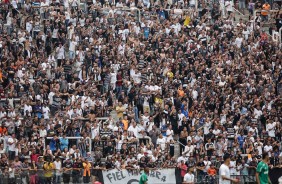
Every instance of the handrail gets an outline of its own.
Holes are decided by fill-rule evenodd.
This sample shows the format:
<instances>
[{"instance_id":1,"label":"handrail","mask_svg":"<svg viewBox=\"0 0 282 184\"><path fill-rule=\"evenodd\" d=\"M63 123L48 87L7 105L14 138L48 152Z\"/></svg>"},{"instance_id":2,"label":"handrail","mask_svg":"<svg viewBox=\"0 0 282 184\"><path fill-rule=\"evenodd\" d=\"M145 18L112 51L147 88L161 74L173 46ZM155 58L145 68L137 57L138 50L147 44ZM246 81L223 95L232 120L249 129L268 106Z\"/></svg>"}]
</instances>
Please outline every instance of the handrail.
<instances>
[{"instance_id":1,"label":"handrail","mask_svg":"<svg viewBox=\"0 0 282 184\"><path fill-rule=\"evenodd\" d=\"M89 141L89 150L91 153L92 149L92 139L89 137L84 138ZM64 137L67 139L77 139L77 140L82 138L84 137ZM46 139L50 140L54 138L52 137L46 137ZM44 150L46 150L46 146L45 143L46 145L45 141L44 143L43 147L44 145ZM57 138L61 138L63 137L59 137Z\"/></svg>"},{"instance_id":2,"label":"handrail","mask_svg":"<svg viewBox=\"0 0 282 184\"><path fill-rule=\"evenodd\" d=\"M244 16L244 14L240 12L240 11L233 7L234 10L241 15Z\"/></svg>"},{"instance_id":3,"label":"handrail","mask_svg":"<svg viewBox=\"0 0 282 184\"><path fill-rule=\"evenodd\" d=\"M177 141L178 143L185 147L184 143L183 145L178 139Z\"/></svg>"}]
</instances>

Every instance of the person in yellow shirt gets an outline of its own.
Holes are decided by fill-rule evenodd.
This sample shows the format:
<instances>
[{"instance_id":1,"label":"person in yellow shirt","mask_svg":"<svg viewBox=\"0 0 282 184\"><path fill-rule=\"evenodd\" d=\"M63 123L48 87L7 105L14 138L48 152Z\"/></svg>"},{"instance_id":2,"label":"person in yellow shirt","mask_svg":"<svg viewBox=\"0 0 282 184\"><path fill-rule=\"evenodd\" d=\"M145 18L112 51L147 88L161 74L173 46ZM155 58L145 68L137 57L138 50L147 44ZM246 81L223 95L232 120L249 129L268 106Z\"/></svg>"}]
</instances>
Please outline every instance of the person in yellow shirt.
<instances>
[{"instance_id":1,"label":"person in yellow shirt","mask_svg":"<svg viewBox=\"0 0 282 184\"><path fill-rule=\"evenodd\" d=\"M184 22L184 26L188 26L189 25L191 20L189 15L186 15Z\"/></svg>"},{"instance_id":2,"label":"person in yellow shirt","mask_svg":"<svg viewBox=\"0 0 282 184\"><path fill-rule=\"evenodd\" d=\"M51 162L45 162L43 166L44 172L44 174L45 180L47 184L51 184L52 180L53 172L55 168L53 163Z\"/></svg>"},{"instance_id":3,"label":"person in yellow shirt","mask_svg":"<svg viewBox=\"0 0 282 184\"><path fill-rule=\"evenodd\" d=\"M167 77L171 79L174 77L173 71L172 73L170 69L167 73Z\"/></svg>"},{"instance_id":4,"label":"person in yellow shirt","mask_svg":"<svg viewBox=\"0 0 282 184\"><path fill-rule=\"evenodd\" d=\"M118 102L118 105L116 107L117 116L118 118L122 118L123 117L123 113L125 110L124 105L123 107L122 102Z\"/></svg>"},{"instance_id":5,"label":"person in yellow shirt","mask_svg":"<svg viewBox=\"0 0 282 184\"><path fill-rule=\"evenodd\" d=\"M85 183L89 183L90 182L91 170L91 164L87 161L89 160L85 160L85 162L83 164L83 170L84 168L83 173L83 182Z\"/></svg>"}]
</instances>

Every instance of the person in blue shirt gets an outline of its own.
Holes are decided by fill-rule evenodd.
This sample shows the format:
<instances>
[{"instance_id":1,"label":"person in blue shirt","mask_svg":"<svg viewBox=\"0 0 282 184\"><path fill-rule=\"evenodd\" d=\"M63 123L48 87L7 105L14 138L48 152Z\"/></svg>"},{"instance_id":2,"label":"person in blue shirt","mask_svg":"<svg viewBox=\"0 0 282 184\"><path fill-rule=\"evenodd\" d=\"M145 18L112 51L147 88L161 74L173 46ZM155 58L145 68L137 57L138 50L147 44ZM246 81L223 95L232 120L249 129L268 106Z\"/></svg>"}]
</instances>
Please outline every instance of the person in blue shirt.
<instances>
[{"instance_id":1,"label":"person in blue shirt","mask_svg":"<svg viewBox=\"0 0 282 184\"><path fill-rule=\"evenodd\" d=\"M49 144L50 148L50 149L52 152L57 150L58 146L57 141L58 139L56 135L51 139L51 140Z\"/></svg>"},{"instance_id":2,"label":"person in blue shirt","mask_svg":"<svg viewBox=\"0 0 282 184\"><path fill-rule=\"evenodd\" d=\"M166 132L168 128L167 124L163 124L165 125L162 125L161 130L162 135L165 137L166 137Z\"/></svg>"},{"instance_id":3,"label":"person in blue shirt","mask_svg":"<svg viewBox=\"0 0 282 184\"><path fill-rule=\"evenodd\" d=\"M245 138L244 139L243 133L243 131L237 138L239 145L240 149L243 150L243 146Z\"/></svg>"},{"instance_id":4,"label":"person in blue shirt","mask_svg":"<svg viewBox=\"0 0 282 184\"><path fill-rule=\"evenodd\" d=\"M186 118L189 118L189 114L187 105L184 105L183 109L181 109L182 114L184 114Z\"/></svg>"},{"instance_id":5,"label":"person in blue shirt","mask_svg":"<svg viewBox=\"0 0 282 184\"><path fill-rule=\"evenodd\" d=\"M166 19L166 13L163 9L162 7L161 7L158 13L160 19Z\"/></svg>"},{"instance_id":6,"label":"person in blue shirt","mask_svg":"<svg viewBox=\"0 0 282 184\"><path fill-rule=\"evenodd\" d=\"M66 139L66 135L64 133L63 137L60 138L60 148L62 152L65 148L68 148L69 142L69 141L70 140Z\"/></svg>"}]
</instances>

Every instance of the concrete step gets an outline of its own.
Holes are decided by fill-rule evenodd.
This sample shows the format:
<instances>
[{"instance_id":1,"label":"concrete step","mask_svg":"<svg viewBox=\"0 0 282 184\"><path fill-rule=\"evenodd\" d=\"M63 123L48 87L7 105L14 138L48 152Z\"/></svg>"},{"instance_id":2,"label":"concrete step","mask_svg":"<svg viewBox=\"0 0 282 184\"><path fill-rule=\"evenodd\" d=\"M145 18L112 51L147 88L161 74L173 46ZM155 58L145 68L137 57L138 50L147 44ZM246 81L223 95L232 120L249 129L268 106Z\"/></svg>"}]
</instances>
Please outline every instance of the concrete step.
<instances>
[{"instance_id":1,"label":"concrete step","mask_svg":"<svg viewBox=\"0 0 282 184\"><path fill-rule=\"evenodd\" d=\"M177 158L180 156L180 146L178 142L175 142L174 147L174 157Z\"/></svg>"}]
</instances>

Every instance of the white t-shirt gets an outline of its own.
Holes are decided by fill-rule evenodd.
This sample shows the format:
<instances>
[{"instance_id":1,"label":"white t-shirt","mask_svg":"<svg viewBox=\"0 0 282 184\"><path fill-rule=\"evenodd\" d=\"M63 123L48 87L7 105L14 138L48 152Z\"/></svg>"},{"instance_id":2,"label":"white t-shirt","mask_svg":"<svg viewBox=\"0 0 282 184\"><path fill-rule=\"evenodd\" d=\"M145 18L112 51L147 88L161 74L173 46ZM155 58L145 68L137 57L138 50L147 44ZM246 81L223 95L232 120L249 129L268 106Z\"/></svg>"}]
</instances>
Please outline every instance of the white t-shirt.
<instances>
[{"instance_id":1,"label":"white t-shirt","mask_svg":"<svg viewBox=\"0 0 282 184\"><path fill-rule=\"evenodd\" d=\"M47 135L47 130L45 129L41 130L43 129L40 129L39 132L40 137L46 137Z\"/></svg>"},{"instance_id":2,"label":"white t-shirt","mask_svg":"<svg viewBox=\"0 0 282 184\"><path fill-rule=\"evenodd\" d=\"M194 151L194 145L189 145L191 146L186 145L184 151L185 154L186 152L186 156L190 156Z\"/></svg>"},{"instance_id":3,"label":"white t-shirt","mask_svg":"<svg viewBox=\"0 0 282 184\"><path fill-rule=\"evenodd\" d=\"M43 113L44 119L49 119L49 114L50 110L48 106L44 107L44 105L42 109Z\"/></svg>"},{"instance_id":4,"label":"white t-shirt","mask_svg":"<svg viewBox=\"0 0 282 184\"><path fill-rule=\"evenodd\" d=\"M133 132L134 136L137 137L138 137L138 127L137 126L133 127L135 126L129 126L128 131L129 132Z\"/></svg>"},{"instance_id":5,"label":"white t-shirt","mask_svg":"<svg viewBox=\"0 0 282 184\"><path fill-rule=\"evenodd\" d=\"M69 51L71 51L75 52L76 46L77 46L77 42L73 41L70 41L69 47Z\"/></svg>"},{"instance_id":6,"label":"white t-shirt","mask_svg":"<svg viewBox=\"0 0 282 184\"><path fill-rule=\"evenodd\" d=\"M186 173L184 176L184 182L191 183L195 182L194 181L194 176L191 172L191 175L190 173Z\"/></svg>"},{"instance_id":7,"label":"white t-shirt","mask_svg":"<svg viewBox=\"0 0 282 184\"><path fill-rule=\"evenodd\" d=\"M170 142L168 141L173 140L173 133L174 135L173 130L168 129L166 132L167 138L167 142Z\"/></svg>"},{"instance_id":8,"label":"white t-shirt","mask_svg":"<svg viewBox=\"0 0 282 184\"><path fill-rule=\"evenodd\" d=\"M56 170L60 170L62 167L61 161L54 161L55 168Z\"/></svg>"},{"instance_id":9,"label":"white t-shirt","mask_svg":"<svg viewBox=\"0 0 282 184\"><path fill-rule=\"evenodd\" d=\"M10 139L9 137L7 143L8 141L8 150L11 151L16 151L16 144L17 140L10 137Z\"/></svg>"},{"instance_id":10,"label":"white t-shirt","mask_svg":"<svg viewBox=\"0 0 282 184\"><path fill-rule=\"evenodd\" d=\"M233 6L234 6L232 1L225 1L225 6L227 11L233 12Z\"/></svg>"},{"instance_id":11,"label":"white t-shirt","mask_svg":"<svg viewBox=\"0 0 282 184\"><path fill-rule=\"evenodd\" d=\"M166 139L163 137L162 139L160 138L157 139L156 144L159 144L160 145L162 150L165 150L166 145L165 142L166 144Z\"/></svg>"},{"instance_id":12,"label":"white t-shirt","mask_svg":"<svg viewBox=\"0 0 282 184\"><path fill-rule=\"evenodd\" d=\"M243 38L241 37L237 37L235 41L237 47L240 48L242 44L243 40Z\"/></svg>"},{"instance_id":13,"label":"white t-shirt","mask_svg":"<svg viewBox=\"0 0 282 184\"><path fill-rule=\"evenodd\" d=\"M231 184L231 181L229 180L223 180L222 177L223 176L230 178L230 171L228 166L224 164L222 164L219 169L219 183L222 184Z\"/></svg>"},{"instance_id":14,"label":"white t-shirt","mask_svg":"<svg viewBox=\"0 0 282 184\"><path fill-rule=\"evenodd\" d=\"M236 175L237 174L236 167L236 161L230 161L230 167L233 167L231 168L230 168L230 172L232 175Z\"/></svg>"},{"instance_id":15,"label":"white t-shirt","mask_svg":"<svg viewBox=\"0 0 282 184\"><path fill-rule=\"evenodd\" d=\"M269 152L273 150L273 147L271 145L267 145L265 146L264 147L264 152L268 152L269 154L269 156L271 156L271 152Z\"/></svg>"},{"instance_id":16,"label":"white t-shirt","mask_svg":"<svg viewBox=\"0 0 282 184\"><path fill-rule=\"evenodd\" d=\"M267 131L269 136L271 137L275 137L275 130L276 122L272 122L274 123L268 123L266 126L266 131Z\"/></svg>"}]
</instances>

